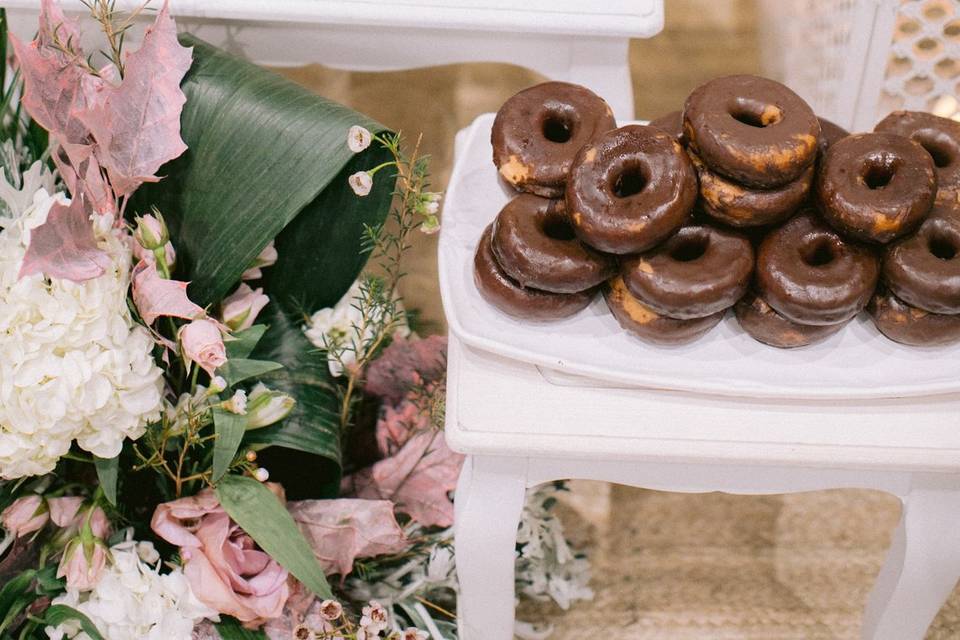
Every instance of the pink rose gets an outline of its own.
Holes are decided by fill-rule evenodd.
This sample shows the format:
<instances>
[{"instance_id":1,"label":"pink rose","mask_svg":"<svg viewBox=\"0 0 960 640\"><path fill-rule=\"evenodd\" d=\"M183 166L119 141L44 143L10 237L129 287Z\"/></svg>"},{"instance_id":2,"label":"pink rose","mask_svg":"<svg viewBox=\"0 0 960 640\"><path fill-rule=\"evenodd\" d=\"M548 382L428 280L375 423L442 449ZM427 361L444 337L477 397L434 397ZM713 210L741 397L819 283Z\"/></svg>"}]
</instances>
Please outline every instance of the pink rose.
<instances>
[{"instance_id":1,"label":"pink rose","mask_svg":"<svg viewBox=\"0 0 960 640\"><path fill-rule=\"evenodd\" d=\"M49 512L41 495L34 494L17 499L0 514L0 521L9 534L16 537L21 537L39 530L49 521Z\"/></svg>"},{"instance_id":2,"label":"pink rose","mask_svg":"<svg viewBox=\"0 0 960 640\"><path fill-rule=\"evenodd\" d=\"M134 258L134 262L138 262L142 260L152 264L156 264L156 254L152 251L144 248L134 240L130 241ZM176 252L172 243L168 241L163 247L164 253L164 261L168 270L172 270L176 262Z\"/></svg>"},{"instance_id":3,"label":"pink rose","mask_svg":"<svg viewBox=\"0 0 960 640\"><path fill-rule=\"evenodd\" d=\"M158 536L179 547L181 556L184 561L184 573L194 592L200 600L221 613L230 615L252 627L261 625L267 620L281 615L289 595L288 572L267 554L258 548L255 543L228 515L220 505L212 490L206 489L196 495L157 506L151 522L152 529ZM282 489L277 485L266 485L272 489L282 500Z\"/></svg>"},{"instance_id":4,"label":"pink rose","mask_svg":"<svg viewBox=\"0 0 960 640\"><path fill-rule=\"evenodd\" d=\"M58 568L57 577L65 577L68 590L89 591L96 587L106 565L107 551L105 543L99 537L85 543L80 535L69 542L65 550Z\"/></svg>"},{"instance_id":5,"label":"pink rose","mask_svg":"<svg viewBox=\"0 0 960 640\"><path fill-rule=\"evenodd\" d=\"M55 525L62 528L70 528L79 529L79 524L77 516L79 510L83 502L83 497L58 497L48 499L50 516Z\"/></svg>"},{"instance_id":6,"label":"pink rose","mask_svg":"<svg viewBox=\"0 0 960 640\"><path fill-rule=\"evenodd\" d=\"M179 333L179 337L184 356L202 368L211 376L215 375L215 370L227 361L226 351L220 329L214 321L207 319L197 319L182 328Z\"/></svg>"},{"instance_id":7,"label":"pink rose","mask_svg":"<svg viewBox=\"0 0 960 640\"><path fill-rule=\"evenodd\" d=\"M258 314L269 303L269 297L263 294L263 288L253 289L245 283L241 283L237 290L223 301L222 312L223 323L235 331L246 329L252 326Z\"/></svg>"}]
</instances>

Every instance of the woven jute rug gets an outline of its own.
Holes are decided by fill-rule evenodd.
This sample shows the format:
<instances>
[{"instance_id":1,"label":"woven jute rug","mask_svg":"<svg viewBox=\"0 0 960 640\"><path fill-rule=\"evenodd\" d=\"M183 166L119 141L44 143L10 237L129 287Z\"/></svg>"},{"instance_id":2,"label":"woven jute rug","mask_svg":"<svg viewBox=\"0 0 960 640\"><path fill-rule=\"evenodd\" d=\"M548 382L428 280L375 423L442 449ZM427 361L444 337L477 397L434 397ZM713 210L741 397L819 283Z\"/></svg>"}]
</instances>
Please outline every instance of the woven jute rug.
<instances>
[{"instance_id":1,"label":"woven jute rug","mask_svg":"<svg viewBox=\"0 0 960 640\"><path fill-rule=\"evenodd\" d=\"M896 498L876 492L843 490L780 496L685 495L582 482L573 484L573 494L561 514L571 536L592 558L595 601L575 605L567 613L550 606L521 608L521 617L552 623L555 627L554 640L580 640L587 638L630 640L853 640L859 638L863 608L899 517L900 506ZM941 611L926 638L940 640L960 638L960 587ZM603 515L604 493L610 509Z\"/></svg>"}]
</instances>

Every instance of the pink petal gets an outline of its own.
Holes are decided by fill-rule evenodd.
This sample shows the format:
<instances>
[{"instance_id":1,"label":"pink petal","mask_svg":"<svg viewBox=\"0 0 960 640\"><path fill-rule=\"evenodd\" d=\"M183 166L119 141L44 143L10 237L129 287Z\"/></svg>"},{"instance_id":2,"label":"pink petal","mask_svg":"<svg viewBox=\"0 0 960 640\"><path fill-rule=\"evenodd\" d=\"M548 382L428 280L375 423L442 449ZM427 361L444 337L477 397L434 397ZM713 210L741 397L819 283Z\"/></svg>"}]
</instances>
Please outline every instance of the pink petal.
<instances>
[{"instance_id":1,"label":"pink petal","mask_svg":"<svg viewBox=\"0 0 960 640\"><path fill-rule=\"evenodd\" d=\"M80 282L100 276L111 264L109 257L98 247L85 198L80 194L67 205L57 202L52 205L45 223L31 231L30 242L22 263L19 274L20 278L36 273L44 273L47 277L64 279Z\"/></svg>"},{"instance_id":2,"label":"pink petal","mask_svg":"<svg viewBox=\"0 0 960 640\"><path fill-rule=\"evenodd\" d=\"M76 516L79 509L83 502L83 497L59 497L47 499L50 513L50 518L56 526L66 528L75 523Z\"/></svg>"},{"instance_id":3,"label":"pink petal","mask_svg":"<svg viewBox=\"0 0 960 640\"><path fill-rule=\"evenodd\" d=\"M193 319L203 315L203 309L188 299L186 292L188 282L165 279L161 277L157 271L155 263L141 260L133 270L133 284L132 293L135 304L146 325L151 325L159 316L168 316L186 319Z\"/></svg>"},{"instance_id":4,"label":"pink petal","mask_svg":"<svg viewBox=\"0 0 960 640\"><path fill-rule=\"evenodd\" d=\"M184 521L196 521L208 514L222 513L223 509L212 490L207 489L193 496L158 505L151 520L151 529L160 537L172 544L183 547L199 547L201 543L193 533L184 525Z\"/></svg>"},{"instance_id":5,"label":"pink petal","mask_svg":"<svg viewBox=\"0 0 960 640\"><path fill-rule=\"evenodd\" d=\"M393 503L383 500L340 499L336 500L308 500L288 503L288 509L311 545L315 555L326 573L346 576L351 572L355 559L400 552L408 547L409 543L395 518Z\"/></svg>"},{"instance_id":6,"label":"pink petal","mask_svg":"<svg viewBox=\"0 0 960 640\"><path fill-rule=\"evenodd\" d=\"M98 144L101 164L106 168L117 196L131 194L141 183L160 179L154 175L161 165L181 155L187 148L180 137L180 114L186 99L179 85L191 64L191 50L178 44L175 24L166 2L154 24L147 30L141 47L127 58L123 80L116 86L105 86L99 92L96 105L77 114L92 133Z\"/></svg>"}]
</instances>

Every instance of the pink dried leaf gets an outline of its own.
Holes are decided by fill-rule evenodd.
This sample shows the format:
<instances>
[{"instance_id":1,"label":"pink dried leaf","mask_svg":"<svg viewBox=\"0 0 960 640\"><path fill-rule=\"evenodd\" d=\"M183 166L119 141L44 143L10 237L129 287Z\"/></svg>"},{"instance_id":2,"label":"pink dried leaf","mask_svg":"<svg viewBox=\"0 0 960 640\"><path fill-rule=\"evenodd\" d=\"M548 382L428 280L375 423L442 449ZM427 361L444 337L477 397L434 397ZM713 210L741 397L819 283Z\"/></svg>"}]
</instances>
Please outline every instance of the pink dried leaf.
<instances>
[{"instance_id":1,"label":"pink dried leaf","mask_svg":"<svg viewBox=\"0 0 960 640\"><path fill-rule=\"evenodd\" d=\"M24 81L23 106L33 119L50 133L56 140L73 144L83 144L87 142L89 133L87 128L75 115L85 108L86 100L82 87L82 79L87 73L73 61L35 40L27 45L10 33L10 39L14 49Z\"/></svg>"},{"instance_id":2,"label":"pink dried leaf","mask_svg":"<svg viewBox=\"0 0 960 640\"><path fill-rule=\"evenodd\" d=\"M180 115L186 99L179 85L191 64L191 49L181 46L177 40L176 26L166 2L154 24L147 29L141 48L128 56L122 81L116 86L105 85L99 90L95 103L78 115L97 140L100 163L107 171L117 196L129 195L142 183L160 180L154 174L164 163L181 155L187 148L180 135Z\"/></svg>"},{"instance_id":3,"label":"pink dried leaf","mask_svg":"<svg viewBox=\"0 0 960 640\"><path fill-rule=\"evenodd\" d=\"M370 468L345 479L342 488L345 493L367 499L388 499L395 504L397 509L425 526L438 526L445 527L453 525L453 504L447 494L455 489L464 457L448 449L442 431L426 430L411 437L397 454L376 463Z\"/></svg>"},{"instance_id":4,"label":"pink dried leaf","mask_svg":"<svg viewBox=\"0 0 960 640\"><path fill-rule=\"evenodd\" d=\"M42 272L48 277L65 279L80 282L100 276L111 263L108 255L98 247L85 198L81 195L72 199L68 206L57 201L52 205L45 223L31 231L29 244L19 272L19 278Z\"/></svg>"},{"instance_id":5,"label":"pink dried leaf","mask_svg":"<svg viewBox=\"0 0 960 640\"><path fill-rule=\"evenodd\" d=\"M287 508L312 547L314 554L326 573L345 576L351 573L355 559L402 552L410 545L396 520L392 503L384 500L339 499L335 500L308 500L288 503Z\"/></svg>"},{"instance_id":6,"label":"pink dried leaf","mask_svg":"<svg viewBox=\"0 0 960 640\"><path fill-rule=\"evenodd\" d=\"M179 281L162 278L157 271L155 263L142 260L134 268L132 276L132 294L134 302L145 323L149 326L159 317L166 316L188 319L193 319L203 316L204 310L189 299L186 292L188 282Z\"/></svg>"},{"instance_id":7,"label":"pink dried leaf","mask_svg":"<svg viewBox=\"0 0 960 640\"><path fill-rule=\"evenodd\" d=\"M41 7L37 40L43 46L51 45L56 39L65 44L70 43L78 53L82 53L79 47L80 33L77 21L66 17L58 3L53 0L41 0Z\"/></svg>"},{"instance_id":8,"label":"pink dried leaf","mask_svg":"<svg viewBox=\"0 0 960 640\"><path fill-rule=\"evenodd\" d=\"M444 375L446 368L446 337L434 335L424 339L416 339L398 338L368 367L365 391L394 403L399 402L409 390L419 382L430 382L438 379Z\"/></svg>"}]
</instances>

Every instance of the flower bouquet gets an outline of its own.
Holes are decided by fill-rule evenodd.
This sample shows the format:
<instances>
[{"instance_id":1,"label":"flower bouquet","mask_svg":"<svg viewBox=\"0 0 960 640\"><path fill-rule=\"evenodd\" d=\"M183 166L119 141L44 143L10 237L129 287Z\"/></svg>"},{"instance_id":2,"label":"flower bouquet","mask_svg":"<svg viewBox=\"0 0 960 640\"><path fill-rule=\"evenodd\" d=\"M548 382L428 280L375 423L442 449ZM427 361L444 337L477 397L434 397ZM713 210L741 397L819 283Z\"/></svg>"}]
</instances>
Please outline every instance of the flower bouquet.
<instances>
[{"instance_id":1,"label":"flower bouquet","mask_svg":"<svg viewBox=\"0 0 960 640\"><path fill-rule=\"evenodd\" d=\"M452 552L453 492L462 462L442 438L446 339L420 337L397 292L411 233L436 231L440 195L429 190L429 160L381 125L187 35L180 36L165 4L134 51L127 46L137 16L120 14L109 0L89 0L90 22L102 30L102 52L83 51L80 27L51 0L43 0L37 36L29 43L10 35L11 65L0 70L0 519L0 638L156 639L219 638L439 639L455 637L456 578ZM532 493L518 544L518 586L525 595L568 603L589 596L586 561L572 553L551 510L557 486ZM0 53L8 59L6 23L0 11Z\"/></svg>"}]
</instances>

